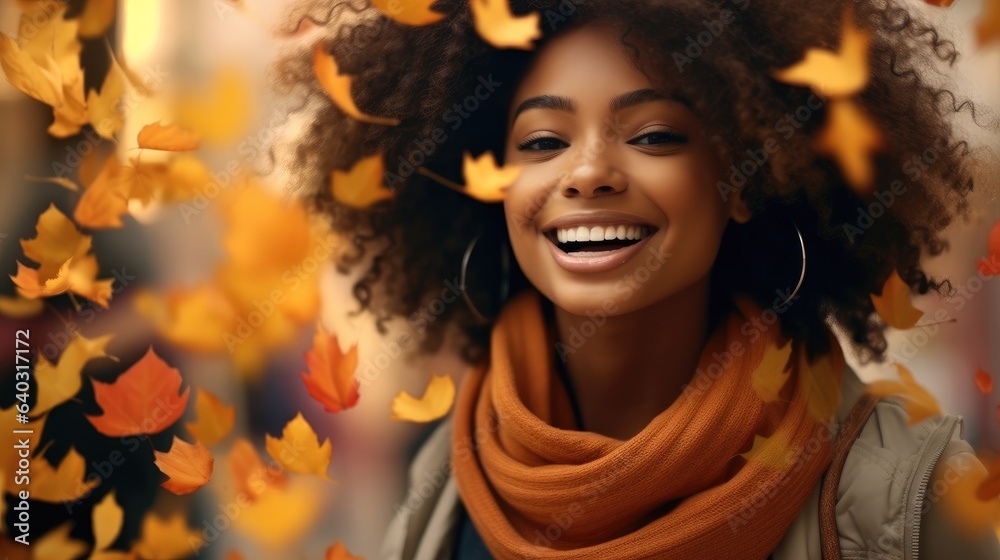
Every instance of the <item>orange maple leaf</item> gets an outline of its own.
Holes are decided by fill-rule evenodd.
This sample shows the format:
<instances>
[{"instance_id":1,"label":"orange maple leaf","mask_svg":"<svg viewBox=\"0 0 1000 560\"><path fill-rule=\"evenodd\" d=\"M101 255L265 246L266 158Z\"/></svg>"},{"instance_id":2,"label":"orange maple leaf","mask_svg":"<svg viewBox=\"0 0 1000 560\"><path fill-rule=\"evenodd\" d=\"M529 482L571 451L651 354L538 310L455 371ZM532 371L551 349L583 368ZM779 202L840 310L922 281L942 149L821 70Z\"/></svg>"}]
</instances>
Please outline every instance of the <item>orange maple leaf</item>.
<instances>
[{"instance_id":1,"label":"orange maple leaf","mask_svg":"<svg viewBox=\"0 0 1000 560\"><path fill-rule=\"evenodd\" d=\"M773 72L774 77L786 84L809 86L819 94L832 97L853 95L861 91L868 82L869 72L867 53L870 40L870 33L854 25L852 9L844 10L840 46L836 52L820 48L809 48L802 60L791 67Z\"/></svg>"},{"instance_id":2,"label":"orange maple leaf","mask_svg":"<svg viewBox=\"0 0 1000 560\"><path fill-rule=\"evenodd\" d=\"M901 364L895 363L901 380L881 380L872 382L867 385L867 392L878 397L898 396L903 398L911 426L927 418L941 414L940 406L932 394L916 382L909 370Z\"/></svg>"},{"instance_id":3,"label":"orange maple leaf","mask_svg":"<svg viewBox=\"0 0 1000 560\"><path fill-rule=\"evenodd\" d=\"M443 18L445 14L433 11L430 6L436 0L410 0L406 2L400 2L393 0L372 0L372 4L381 12L397 22L414 26L422 26L432 24Z\"/></svg>"},{"instance_id":4,"label":"orange maple leaf","mask_svg":"<svg viewBox=\"0 0 1000 560\"><path fill-rule=\"evenodd\" d=\"M527 14L518 16L513 14L508 0L470 0L469 6L473 15L474 27L481 38L494 47L499 48L515 48L525 50L530 50L534 48L532 41L541 37L541 31L539 27L540 17L539 12L531 12Z\"/></svg>"},{"instance_id":5,"label":"orange maple leaf","mask_svg":"<svg viewBox=\"0 0 1000 560\"><path fill-rule=\"evenodd\" d=\"M884 150L886 143L882 132L852 99L833 99L829 104L827 120L815 140L816 151L829 157L836 162L845 180L859 196L866 197L870 196L875 177L875 170L872 160L872 153Z\"/></svg>"},{"instance_id":6,"label":"orange maple leaf","mask_svg":"<svg viewBox=\"0 0 1000 560\"><path fill-rule=\"evenodd\" d=\"M198 416L196 421L184 423L188 430L199 442L207 446L214 445L224 439L233 428L235 417L235 409L233 405L226 406L215 395L201 388L196 395L195 408Z\"/></svg>"},{"instance_id":7,"label":"orange maple leaf","mask_svg":"<svg viewBox=\"0 0 1000 560\"><path fill-rule=\"evenodd\" d=\"M375 116L364 113L356 104L351 93L352 79L348 76L342 75L333 56L326 52L322 42L317 42L314 48L313 66L315 75L322 88L341 111L357 120L382 125L396 125L400 123L399 119Z\"/></svg>"},{"instance_id":8,"label":"orange maple leaf","mask_svg":"<svg viewBox=\"0 0 1000 560\"><path fill-rule=\"evenodd\" d=\"M991 375L980 367L975 373L974 378L977 387L983 395L989 395L993 389L993 381Z\"/></svg>"},{"instance_id":9,"label":"orange maple leaf","mask_svg":"<svg viewBox=\"0 0 1000 560\"><path fill-rule=\"evenodd\" d=\"M282 468L276 467L270 468L261 458L252 444L244 438L237 438L230 450L228 457L228 462L230 473L238 490L251 501L255 500L271 485L283 488L287 482L287 476Z\"/></svg>"},{"instance_id":10,"label":"orange maple leaf","mask_svg":"<svg viewBox=\"0 0 1000 560\"><path fill-rule=\"evenodd\" d=\"M900 278L897 272L894 270L887 279L880 295L871 294L871 299L878 315L889 325L898 329L908 329L914 326L924 313L912 305L909 285Z\"/></svg>"},{"instance_id":11,"label":"orange maple leaf","mask_svg":"<svg viewBox=\"0 0 1000 560\"><path fill-rule=\"evenodd\" d=\"M190 391L190 386L178 395L182 379L178 370L167 365L153 350L151 345L145 355L112 383L104 383L92 380L96 401L103 411L103 415L97 416L87 415L88 419L100 433L110 437L119 437L130 435L158 433L171 425L181 417L187 405Z\"/></svg>"},{"instance_id":12,"label":"orange maple leaf","mask_svg":"<svg viewBox=\"0 0 1000 560\"><path fill-rule=\"evenodd\" d=\"M355 406L359 399L359 382L354 376L358 363L357 345L352 346L346 354L342 353L336 336L327 334L321 325L317 325L313 340L313 348L304 354L310 374L300 373L310 395L324 406L325 411L335 413Z\"/></svg>"},{"instance_id":13,"label":"orange maple leaf","mask_svg":"<svg viewBox=\"0 0 1000 560\"><path fill-rule=\"evenodd\" d=\"M192 445L175 436L168 452L154 451L155 461L156 466L170 478L161 484L165 488L175 494L180 495L191 493L206 484L211 477L214 463L214 459L209 450L199 441Z\"/></svg>"}]
</instances>

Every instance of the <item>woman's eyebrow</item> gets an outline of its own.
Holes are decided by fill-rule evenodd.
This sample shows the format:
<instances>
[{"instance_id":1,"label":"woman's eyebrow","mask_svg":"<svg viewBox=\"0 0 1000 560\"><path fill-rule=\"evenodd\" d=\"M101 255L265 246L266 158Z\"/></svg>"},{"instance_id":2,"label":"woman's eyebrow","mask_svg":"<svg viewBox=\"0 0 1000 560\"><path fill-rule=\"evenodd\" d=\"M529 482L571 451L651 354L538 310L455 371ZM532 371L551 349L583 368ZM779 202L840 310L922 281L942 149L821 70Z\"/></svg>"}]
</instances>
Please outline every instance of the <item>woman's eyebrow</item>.
<instances>
[{"instance_id":1,"label":"woman's eyebrow","mask_svg":"<svg viewBox=\"0 0 1000 560\"><path fill-rule=\"evenodd\" d=\"M567 97L551 95L542 95L529 98L518 105L510 118L512 123L520 113L530 109L544 109L557 110L571 113L575 113L575 105L572 99ZM644 103L671 98L648 88L644 88L613 96L609 104L610 113L617 113L630 107Z\"/></svg>"}]
</instances>

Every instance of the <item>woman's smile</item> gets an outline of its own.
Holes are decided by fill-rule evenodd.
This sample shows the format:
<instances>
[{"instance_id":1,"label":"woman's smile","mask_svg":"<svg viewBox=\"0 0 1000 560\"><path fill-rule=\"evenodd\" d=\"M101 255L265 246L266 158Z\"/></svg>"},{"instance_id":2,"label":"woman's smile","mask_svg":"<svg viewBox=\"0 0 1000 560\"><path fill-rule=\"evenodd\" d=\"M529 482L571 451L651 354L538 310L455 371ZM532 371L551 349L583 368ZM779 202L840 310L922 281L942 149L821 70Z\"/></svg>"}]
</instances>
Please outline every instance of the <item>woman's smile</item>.
<instances>
[{"instance_id":1,"label":"woman's smile","mask_svg":"<svg viewBox=\"0 0 1000 560\"><path fill-rule=\"evenodd\" d=\"M606 272L626 263L643 249L658 230L656 226L639 217L625 213L612 211L567 213L541 227L542 236L555 262L567 271L583 273Z\"/></svg>"}]
</instances>

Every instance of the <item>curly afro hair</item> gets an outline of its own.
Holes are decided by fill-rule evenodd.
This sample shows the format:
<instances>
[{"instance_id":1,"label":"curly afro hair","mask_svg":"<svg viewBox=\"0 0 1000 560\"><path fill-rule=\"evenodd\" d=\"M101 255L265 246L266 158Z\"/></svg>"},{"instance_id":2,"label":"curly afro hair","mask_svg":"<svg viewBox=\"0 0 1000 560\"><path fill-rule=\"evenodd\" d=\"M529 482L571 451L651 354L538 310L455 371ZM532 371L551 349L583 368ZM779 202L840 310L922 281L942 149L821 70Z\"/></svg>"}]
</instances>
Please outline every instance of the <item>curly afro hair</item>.
<instances>
[{"instance_id":1,"label":"curly afro hair","mask_svg":"<svg viewBox=\"0 0 1000 560\"><path fill-rule=\"evenodd\" d=\"M737 187L755 215L747 224L729 224L711 275L713 310L736 290L751 295L763 309L775 306L799 278L801 263L794 224L800 228L809 255L806 276L794 304L781 314L784 335L804 342L811 355L827 350L826 320L848 334L863 362L885 359L885 325L874 312L870 294L879 292L893 270L917 293L949 291L948 282L933 279L921 268L921 255L936 255L947 248L940 232L966 211L973 180L966 164L969 144L955 136L953 116L974 107L941 87L938 69L954 65L958 56L954 44L894 0L834 0L812 3L784 0L644 0L621 2L589 0L510 0L514 14L539 11L544 35L537 45L571 25L594 19L613 21L622 31L621 42L637 65L691 105L730 171L720 190ZM314 79L309 48L281 58L275 70L280 94L303 89L314 113L292 156L294 187L353 247L337 266L344 272L364 266L352 290L361 308L373 313L381 330L392 316L406 317L421 330L423 351L438 350L450 325L460 328L463 357L471 363L484 357L490 327L461 303L438 306L430 317L422 312L456 280L469 240L484 232L498 240L507 235L502 205L480 203L429 177L433 174L460 183L462 151L504 153L506 111L513 93L534 52L494 49L477 36L466 0L439 0L432 6L446 17L430 26L414 27L395 23L362 0L309 3L308 14L292 13L293 19L310 18L323 29L323 46L353 78L353 96L364 112L401 119L399 127L356 122L329 102ZM857 25L873 33L869 49L870 81L855 100L884 132L886 148L875 156L876 188L871 198L861 197L850 188L835 163L815 151L812 140L824 124L829 102L806 88L777 82L772 71L797 63L809 47L837 48L847 3ZM385 153L387 183L395 192L395 198L360 211L338 203L329 192L328 174L375 153ZM472 266L470 286L481 288L483 307L499 289L494 268ZM528 285L513 263L512 292Z\"/></svg>"}]
</instances>

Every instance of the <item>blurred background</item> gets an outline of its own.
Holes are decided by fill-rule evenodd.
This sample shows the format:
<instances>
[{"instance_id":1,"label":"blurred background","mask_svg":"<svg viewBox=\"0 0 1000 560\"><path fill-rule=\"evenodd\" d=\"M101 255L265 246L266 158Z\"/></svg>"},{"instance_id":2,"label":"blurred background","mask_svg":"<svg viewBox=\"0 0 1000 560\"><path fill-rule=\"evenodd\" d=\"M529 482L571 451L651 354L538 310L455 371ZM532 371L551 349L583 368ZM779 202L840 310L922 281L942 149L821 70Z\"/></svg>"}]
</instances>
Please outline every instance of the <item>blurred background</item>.
<instances>
[{"instance_id":1,"label":"blurred background","mask_svg":"<svg viewBox=\"0 0 1000 560\"><path fill-rule=\"evenodd\" d=\"M41 441L46 459L56 465L75 449L84 459L86 477L99 481L89 493L61 503L32 504L32 537L66 526L68 541L93 542L94 507L113 490L125 518L110 547L125 552L137 538L165 548L155 556L172 557L169 548L146 530L146 513L183 516L188 531L205 541L199 558L319 558L338 539L356 556L375 558L384 530L404 497L406 464L436 422L424 424L390 420L390 402L401 391L420 396L433 373L449 373L458 384L465 369L453 354L411 358L397 341L408 325L401 319L381 336L368 316L353 316L352 279L321 259L333 251L296 210L280 163L309 119L289 116L289 102L268 90L268 73L279 53L296 52L307 58L317 38L309 29L288 29L290 2L255 0L122 0L109 3L116 16L103 36L79 39L85 92L114 74L122 85L123 119L113 141L85 128L60 138L46 130L53 121L52 109L0 79L0 295L13 298L17 260L27 264L19 240L35 237L38 217L52 205L71 217L82 193L34 178L65 176L67 171L93 178L102 174L108 156L130 165L155 195L149 205L131 201L120 226L85 228L99 263L98 278L116 279L109 308L83 298L51 297L39 313L4 310L2 336L10 342L16 329L31 329L32 350L55 362L77 332L90 339L114 332L105 357L86 362L82 389L47 414ZM946 300L931 295L914 299L915 305L942 325L890 333L890 358L906 365L939 400L943 410L965 416L965 437L979 449L1000 449L1000 396L982 396L973 379L977 368L1000 375L1000 282L979 275L974 262L987 255L988 230L999 219L997 139L970 125L982 165L972 219L951 229L951 251L927 262L931 274L948 277L967 294ZM180 425L150 436L150 446L102 436L81 415L100 413L89 378L111 382L151 347L193 387L210 392L236 411L234 432L211 448L215 458L213 478L203 490L180 497L163 489L153 452L167 450ZM274 491L246 507L234 500L240 486L233 467L236 438L246 438L266 460L265 433L277 437L298 411L332 448L328 480L292 474ZM912 5L948 32L964 54L949 77L988 115L1000 108L1000 42L978 47L972 29L985 4L984 0L960 0L946 10L913 0ZM343 351L357 343L360 367L375 371L355 408L333 415L309 395L300 377L317 323L336 335ZM261 246L284 259L296 278L274 280L286 301L247 336L199 347L197 338L237 325L268 298L259 263L244 253ZM199 125L205 134L194 161L182 153L138 151L135 138L144 125L170 118ZM23 11L38 10L39 1L0 1L0 32L15 38L24 33ZM47 17L74 18L88 9L88 2L72 0L39 17L37 28L48 29ZM890 364L854 365L866 380L897 376ZM230 197L230 185L258 182L259 193L249 200ZM0 408L15 404L13 373L5 370ZM5 533L11 536L13 498L7 495ZM185 541L183 526L157 533ZM4 342L4 361L14 363L13 346ZM255 208L282 211L260 221ZM214 325L220 308L230 327ZM7 542L10 558L24 554ZM261 174L261 181L246 180L247 173Z\"/></svg>"}]
</instances>

